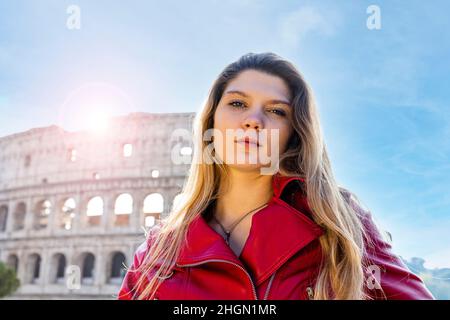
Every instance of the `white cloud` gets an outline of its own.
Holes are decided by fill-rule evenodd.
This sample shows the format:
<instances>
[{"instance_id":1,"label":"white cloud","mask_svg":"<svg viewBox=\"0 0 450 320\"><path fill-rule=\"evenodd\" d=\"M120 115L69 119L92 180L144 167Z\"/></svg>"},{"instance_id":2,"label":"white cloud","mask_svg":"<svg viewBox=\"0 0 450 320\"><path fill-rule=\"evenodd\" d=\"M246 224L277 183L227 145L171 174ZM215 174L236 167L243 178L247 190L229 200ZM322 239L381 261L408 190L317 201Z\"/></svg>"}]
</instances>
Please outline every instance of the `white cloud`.
<instances>
[{"instance_id":1,"label":"white cloud","mask_svg":"<svg viewBox=\"0 0 450 320\"><path fill-rule=\"evenodd\" d=\"M424 266L429 269L438 268L449 268L450 266L450 249L445 249L441 250L432 252L429 254L424 256L423 258L425 261Z\"/></svg>"},{"instance_id":2,"label":"white cloud","mask_svg":"<svg viewBox=\"0 0 450 320\"><path fill-rule=\"evenodd\" d=\"M329 36L335 34L339 19L335 11L327 10L319 10L318 8L310 6L304 6L284 17L280 27L281 36L283 41L290 45L297 45L306 36L310 34Z\"/></svg>"},{"instance_id":3,"label":"white cloud","mask_svg":"<svg viewBox=\"0 0 450 320\"><path fill-rule=\"evenodd\" d=\"M414 257L419 257L425 260L425 267L430 268L438 267L441 268L450 268L450 249L447 244L449 243L450 239L448 232L450 225L450 219L443 217L439 219L432 219L425 217L418 217L412 213L408 216L403 213L395 212L395 215L391 214L390 215L382 214L378 210L375 214L376 221L381 229L390 232L392 236L392 247L393 253L399 255L408 260Z\"/></svg>"}]
</instances>

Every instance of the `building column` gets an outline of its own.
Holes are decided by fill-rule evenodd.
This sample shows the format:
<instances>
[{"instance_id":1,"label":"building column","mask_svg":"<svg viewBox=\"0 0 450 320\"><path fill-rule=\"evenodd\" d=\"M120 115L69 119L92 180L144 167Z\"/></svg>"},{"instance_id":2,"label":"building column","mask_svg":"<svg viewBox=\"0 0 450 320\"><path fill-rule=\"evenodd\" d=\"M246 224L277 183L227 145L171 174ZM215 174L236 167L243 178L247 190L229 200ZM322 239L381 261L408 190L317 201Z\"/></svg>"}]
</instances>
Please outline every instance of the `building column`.
<instances>
[{"instance_id":1,"label":"building column","mask_svg":"<svg viewBox=\"0 0 450 320\"><path fill-rule=\"evenodd\" d=\"M22 287L25 283L26 285L27 274L26 276L28 257L28 253L27 253L22 250L18 250L17 255L17 256L19 260L17 273L17 277L20 281Z\"/></svg>"},{"instance_id":2,"label":"building column","mask_svg":"<svg viewBox=\"0 0 450 320\"><path fill-rule=\"evenodd\" d=\"M39 283L40 285L43 289L45 292L45 288L49 283L49 272L51 268L50 264L50 260L49 253L48 249L44 248L41 254L41 261L39 279Z\"/></svg>"},{"instance_id":3,"label":"building column","mask_svg":"<svg viewBox=\"0 0 450 320\"><path fill-rule=\"evenodd\" d=\"M112 229L112 226L114 218L114 199L113 199L111 194L107 194L106 196L102 196L102 198L104 202L104 207L103 214L101 218L101 229L105 231L108 231Z\"/></svg>"},{"instance_id":4,"label":"building column","mask_svg":"<svg viewBox=\"0 0 450 320\"><path fill-rule=\"evenodd\" d=\"M75 201L75 216L72 221L72 227L71 229L72 233L76 233L75 234L79 232L82 226L82 222L83 214L85 214L84 201L84 200L81 195L81 194L78 193L73 197Z\"/></svg>"},{"instance_id":5,"label":"building column","mask_svg":"<svg viewBox=\"0 0 450 320\"><path fill-rule=\"evenodd\" d=\"M11 200L9 200L7 206L8 204L8 212L7 216L6 227L5 231L8 237L9 237L11 233L13 230L14 219L15 207L15 202Z\"/></svg>"},{"instance_id":6,"label":"building column","mask_svg":"<svg viewBox=\"0 0 450 320\"><path fill-rule=\"evenodd\" d=\"M26 205L26 211L25 218L24 229L27 233L31 230L33 229L34 215L34 208L33 204L34 204L33 198L28 198L28 199L24 201Z\"/></svg>"},{"instance_id":7,"label":"building column","mask_svg":"<svg viewBox=\"0 0 450 320\"><path fill-rule=\"evenodd\" d=\"M94 253L95 254L94 279L94 285L97 286L101 286L105 284L106 282L106 271L105 273L106 267L105 258L105 254L101 249L97 248Z\"/></svg>"},{"instance_id":8,"label":"building column","mask_svg":"<svg viewBox=\"0 0 450 320\"><path fill-rule=\"evenodd\" d=\"M48 222L47 227L49 229L48 231L50 235L54 235L59 226L55 226L55 225L59 219L61 212L60 203L59 205L58 200L56 196L53 196L48 198L52 205L50 214L48 218Z\"/></svg>"},{"instance_id":9,"label":"building column","mask_svg":"<svg viewBox=\"0 0 450 320\"><path fill-rule=\"evenodd\" d=\"M133 211L130 218L130 228L134 231L140 231L141 229L141 224L143 208L143 196L142 192L136 192L136 194L133 198Z\"/></svg>"}]
</instances>

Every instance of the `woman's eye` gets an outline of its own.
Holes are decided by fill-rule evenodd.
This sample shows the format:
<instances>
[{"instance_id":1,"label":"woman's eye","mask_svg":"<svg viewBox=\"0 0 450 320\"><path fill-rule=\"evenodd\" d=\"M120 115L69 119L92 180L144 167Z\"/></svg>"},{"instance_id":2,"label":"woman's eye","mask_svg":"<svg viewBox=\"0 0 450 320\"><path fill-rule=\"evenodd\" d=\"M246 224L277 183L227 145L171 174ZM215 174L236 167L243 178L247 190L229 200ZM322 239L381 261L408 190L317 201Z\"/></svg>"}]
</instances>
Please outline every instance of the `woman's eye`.
<instances>
[{"instance_id":1,"label":"woman's eye","mask_svg":"<svg viewBox=\"0 0 450 320\"><path fill-rule=\"evenodd\" d=\"M234 107L239 108L245 107L244 103L243 103L240 101L233 101L228 104Z\"/></svg>"},{"instance_id":2,"label":"woman's eye","mask_svg":"<svg viewBox=\"0 0 450 320\"><path fill-rule=\"evenodd\" d=\"M241 109L246 107L245 103L244 103L240 101L233 101L229 103L229 105L235 108ZM269 109L269 112L272 113L273 113L279 116L286 116L286 112L284 110L280 109Z\"/></svg>"},{"instance_id":3,"label":"woman's eye","mask_svg":"<svg viewBox=\"0 0 450 320\"><path fill-rule=\"evenodd\" d=\"M269 111L277 115L282 116L286 116L286 114L284 110L278 109L273 109Z\"/></svg>"}]
</instances>

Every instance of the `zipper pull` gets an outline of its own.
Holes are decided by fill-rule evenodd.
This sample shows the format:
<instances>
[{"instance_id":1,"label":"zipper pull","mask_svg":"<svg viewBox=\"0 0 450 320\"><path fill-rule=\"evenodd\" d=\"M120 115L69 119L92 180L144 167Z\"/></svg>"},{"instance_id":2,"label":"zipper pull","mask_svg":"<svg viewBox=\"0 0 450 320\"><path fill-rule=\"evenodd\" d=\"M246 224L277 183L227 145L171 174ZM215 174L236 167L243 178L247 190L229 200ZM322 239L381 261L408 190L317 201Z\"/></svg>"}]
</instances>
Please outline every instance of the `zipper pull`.
<instances>
[{"instance_id":1,"label":"zipper pull","mask_svg":"<svg viewBox=\"0 0 450 320\"><path fill-rule=\"evenodd\" d=\"M307 287L306 290L308 297L309 300L314 300L314 292L312 288L313 287Z\"/></svg>"}]
</instances>

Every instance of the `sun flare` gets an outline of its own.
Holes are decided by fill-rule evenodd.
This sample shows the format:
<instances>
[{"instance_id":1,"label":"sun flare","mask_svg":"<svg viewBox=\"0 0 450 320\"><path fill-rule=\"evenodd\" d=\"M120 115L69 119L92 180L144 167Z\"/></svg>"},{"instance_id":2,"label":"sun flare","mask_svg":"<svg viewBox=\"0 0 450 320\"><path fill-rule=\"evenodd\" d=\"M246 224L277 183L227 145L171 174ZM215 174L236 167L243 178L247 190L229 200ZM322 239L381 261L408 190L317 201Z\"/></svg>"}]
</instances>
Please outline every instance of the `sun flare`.
<instances>
[{"instance_id":1,"label":"sun flare","mask_svg":"<svg viewBox=\"0 0 450 320\"><path fill-rule=\"evenodd\" d=\"M86 129L94 133L98 133L98 134L106 132L109 126L110 118L110 116L105 111L101 110L96 110L94 109L88 116L87 114L86 123Z\"/></svg>"}]
</instances>

